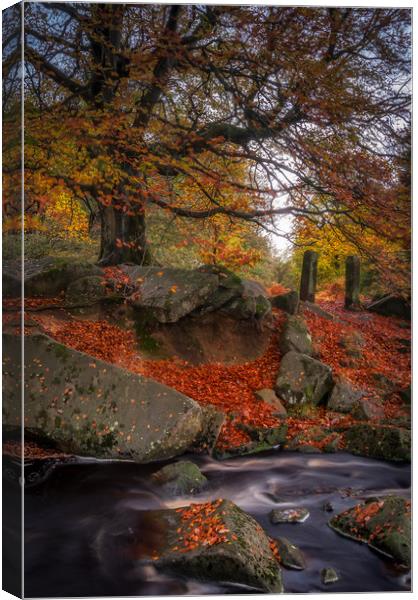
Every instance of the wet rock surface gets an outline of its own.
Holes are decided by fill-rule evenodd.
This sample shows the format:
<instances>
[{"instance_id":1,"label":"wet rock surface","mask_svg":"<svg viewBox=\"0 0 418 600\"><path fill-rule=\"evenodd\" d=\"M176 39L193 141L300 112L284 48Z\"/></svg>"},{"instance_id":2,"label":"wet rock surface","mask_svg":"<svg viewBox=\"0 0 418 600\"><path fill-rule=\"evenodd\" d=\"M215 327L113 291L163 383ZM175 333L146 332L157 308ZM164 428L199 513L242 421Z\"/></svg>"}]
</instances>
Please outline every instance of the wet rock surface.
<instances>
[{"instance_id":1,"label":"wet rock surface","mask_svg":"<svg viewBox=\"0 0 418 600\"><path fill-rule=\"evenodd\" d=\"M152 476L153 480L168 494L172 496L181 496L195 494L203 490L208 485L208 481L194 462L188 461L180 461L168 465L157 471Z\"/></svg>"},{"instance_id":2,"label":"wet rock surface","mask_svg":"<svg viewBox=\"0 0 418 600\"><path fill-rule=\"evenodd\" d=\"M284 523L302 523L309 518L309 511L304 508L296 508L282 509L274 509L270 514L270 519L273 524Z\"/></svg>"},{"instance_id":3,"label":"wet rock surface","mask_svg":"<svg viewBox=\"0 0 418 600\"><path fill-rule=\"evenodd\" d=\"M372 548L391 558L396 562L408 568L411 566L411 504L403 498L396 496L369 498L364 504L358 505L332 518L329 523L330 527L341 534L366 543Z\"/></svg>"},{"instance_id":4,"label":"wet rock surface","mask_svg":"<svg viewBox=\"0 0 418 600\"><path fill-rule=\"evenodd\" d=\"M232 581L266 592L283 592L283 586L280 568L270 548L269 541L261 526L249 515L228 500L219 500L211 503L191 505L180 509L161 511L150 516L163 522L162 528L166 530L166 536L162 548L157 550L158 556L150 556L157 570L179 573L195 577L199 580ZM199 528L199 534L195 533Z\"/></svg>"},{"instance_id":5,"label":"wet rock surface","mask_svg":"<svg viewBox=\"0 0 418 600\"><path fill-rule=\"evenodd\" d=\"M157 570L150 556L164 543L165 530L159 522L150 518L150 513L190 504L190 499L163 499L152 479L156 465L86 462L78 465L71 464L55 469L34 493L27 493L25 502L27 535L26 562L27 595L48 597L88 596L220 594L251 592L255 589L227 581L200 581L191 575ZM202 456L191 458L210 481L210 488L198 494L194 501L200 503L209 502L223 494L256 520L271 538L285 537L301 550L307 563L304 570L282 569L282 580L287 593L319 593L331 589L321 582L320 571L325 566L333 566L337 571L341 580L331 585L334 592L366 592L407 591L411 586L409 574L393 568L391 560L370 550L366 545L339 535L327 525L331 515L321 509L325 502L331 502L338 514L360 503L368 497L383 496L396 489L405 498L409 497L410 466L356 457L348 454L311 456L273 452L267 455L236 458L221 463ZM311 517L302 525L287 523L272 525L269 520L269 510L297 506L302 500Z\"/></svg>"},{"instance_id":6,"label":"wet rock surface","mask_svg":"<svg viewBox=\"0 0 418 600\"><path fill-rule=\"evenodd\" d=\"M321 578L323 583L326 584L331 584L336 582L340 579L339 578L338 574L333 567L327 567L321 570Z\"/></svg>"},{"instance_id":7,"label":"wet rock surface","mask_svg":"<svg viewBox=\"0 0 418 600\"><path fill-rule=\"evenodd\" d=\"M306 562L302 552L298 547L286 538L282 537L275 537L274 542L277 549L277 553L278 559L281 565L289 569L302 570L306 568Z\"/></svg>"}]
</instances>

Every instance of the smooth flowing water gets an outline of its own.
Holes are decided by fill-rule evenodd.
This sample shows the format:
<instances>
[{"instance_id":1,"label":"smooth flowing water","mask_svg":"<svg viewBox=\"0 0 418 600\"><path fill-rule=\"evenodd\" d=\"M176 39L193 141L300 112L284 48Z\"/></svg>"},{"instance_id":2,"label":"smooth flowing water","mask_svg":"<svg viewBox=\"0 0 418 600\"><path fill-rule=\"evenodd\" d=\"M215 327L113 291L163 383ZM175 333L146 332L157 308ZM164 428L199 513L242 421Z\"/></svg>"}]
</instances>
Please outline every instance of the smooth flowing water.
<instances>
[{"instance_id":1,"label":"smooth flowing water","mask_svg":"<svg viewBox=\"0 0 418 600\"><path fill-rule=\"evenodd\" d=\"M221 497L230 499L257 519L271 536L284 536L299 546L306 557L307 567L304 571L282 570L286 592L353 592L398 591L410 589L410 574L395 569L390 561L375 553L365 545L340 536L328 527L327 522L332 515L350 507L370 496L394 493L407 497L410 493L410 466L365 459L346 454L316 455L280 452L219 462L206 457L191 456L211 482L209 490L196 496L169 500L161 496L149 477L160 465L137 465L130 463L89 462L63 466L57 469L41 484L28 490L25 501L26 548L25 552L26 596L90 596L119 595L242 593L255 591L227 583L204 583L159 573L151 566L141 566L136 558L161 534L147 518L146 510L159 508L171 508ZM311 517L303 523L271 525L268 516L272 508L284 508L292 506L307 507ZM340 582L327 586L321 583L320 570L326 566L332 566L340 573ZM323 511L324 502L332 502L334 513Z\"/></svg>"}]
</instances>

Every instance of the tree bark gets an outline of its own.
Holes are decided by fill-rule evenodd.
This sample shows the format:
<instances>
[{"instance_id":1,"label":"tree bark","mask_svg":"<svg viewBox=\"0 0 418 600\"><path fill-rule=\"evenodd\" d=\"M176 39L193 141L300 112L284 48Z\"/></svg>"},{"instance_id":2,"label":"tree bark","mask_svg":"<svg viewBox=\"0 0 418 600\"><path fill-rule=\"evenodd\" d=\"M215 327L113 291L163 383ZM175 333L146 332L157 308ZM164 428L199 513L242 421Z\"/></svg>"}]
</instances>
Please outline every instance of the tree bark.
<instances>
[{"instance_id":1,"label":"tree bark","mask_svg":"<svg viewBox=\"0 0 418 600\"><path fill-rule=\"evenodd\" d=\"M107 206L102 208L100 212L101 222L101 245L98 263L101 266L112 266L124 263L131 263L141 265L148 265L152 264L152 259L146 236L146 229L145 218L143 214L129 215L120 210L115 209L111 206Z\"/></svg>"}]
</instances>

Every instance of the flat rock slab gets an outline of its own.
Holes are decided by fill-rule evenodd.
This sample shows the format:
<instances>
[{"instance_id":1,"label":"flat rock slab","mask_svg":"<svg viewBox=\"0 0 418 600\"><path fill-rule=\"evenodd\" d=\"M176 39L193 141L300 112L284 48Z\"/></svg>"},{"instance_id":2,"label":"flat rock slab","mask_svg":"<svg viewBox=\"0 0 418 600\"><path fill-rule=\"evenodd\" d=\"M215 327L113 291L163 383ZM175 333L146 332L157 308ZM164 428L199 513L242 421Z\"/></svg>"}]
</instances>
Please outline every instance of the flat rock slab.
<instances>
[{"instance_id":1,"label":"flat rock slab","mask_svg":"<svg viewBox=\"0 0 418 600\"><path fill-rule=\"evenodd\" d=\"M206 302L207 298L219 287L219 279L215 274L183 269L161 269L157 271L153 270L143 275L143 282L139 281L140 277L137 278L138 290L132 300L132 304L139 308L151 310L154 317L162 323L174 323Z\"/></svg>"},{"instance_id":2,"label":"flat rock slab","mask_svg":"<svg viewBox=\"0 0 418 600\"><path fill-rule=\"evenodd\" d=\"M280 567L271 549L269 540L262 528L252 517L228 500L218 500L202 504L195 504L174 510L151 511L159 530L165 533L159 545L148 557L157 569L166 572L174 572L194 577L201 580L210 580L243 584L264 592L283 592L283 586Z\"/></svg>"},{"instance_id":3,"label":"flat rock slab","mask_svg":"<svg viewBox=\"0 0 418 600\"><path fill-rule=\"evenodd\" d=\"M332 518L329 522L330 527L344 536L366 543L372 548L391 558L398 563L409 568L411 564L411 503L398 496L387 496L378 498L370 498L366 503L357 505L350 509Z\"/></svg>"},{"instance_id":4,"label":"flat rock slab","mask_svg":"<svg viewBox=\"0 0 418 600\"><path fill-rule=\"evenodd\" d=\"M306 309L308 311L328 320L338 322L344 322L340 318L326 311L316 304L309 301L305 301L301 303L302 309Z\"/></svg>"},{"instance_id":5,"label":"flat rock slab","mask_svg":"<svg viewBox=\"0 0 418 600\"><path fill-rule=\"evenodd\" d=\"M207 429L207 414L195 401L174 390L151 379L133 373L96 359L58 343L44 335L25 336L25 427L41 432L54 442L64 451L81 455L131 458L139 462L147 462L177 456L186 451ZM11 335L4 335L3 348L4 370L4 424L12 426L20 425L20 382L19 377L20 337Z\"/></svg>"},{"instance_id":6,"label":"flat rock slab","mask_svg":"<svg viewBox=\"0 0 418 600\"><path fill-rule=\"evenodd\" d=\"M138 310L161 323L176 323L186 315L199 315L219 311L238 320L255 319L260 320L269 315L271 311L271 305L264 287L257 282L250 280L244 280L226 269L209 267L192 270L176 268L136 267L122 265L121 269L127 276L132 293L129 299L130 303Z\"/></svg>"}]
</instances>

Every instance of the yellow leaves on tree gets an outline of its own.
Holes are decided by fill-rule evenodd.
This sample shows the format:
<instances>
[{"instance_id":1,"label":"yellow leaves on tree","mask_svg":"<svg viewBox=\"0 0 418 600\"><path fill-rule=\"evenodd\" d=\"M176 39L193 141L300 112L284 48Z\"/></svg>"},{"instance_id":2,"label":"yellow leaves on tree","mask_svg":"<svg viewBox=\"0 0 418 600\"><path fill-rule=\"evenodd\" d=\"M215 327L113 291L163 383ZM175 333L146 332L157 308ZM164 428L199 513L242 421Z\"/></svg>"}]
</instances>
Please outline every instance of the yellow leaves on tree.
<instances>
[{"instance_id":1,"label":"yellow leaves on tree","mask_svg":"<svg viewBox=\"0 0 418 600\"><path fill-rule=\"evenodd\" d=\"M196 236L194 240L198 247L199 254L202 260L206 264L212 264L225 266L232 269L244 266L254 266L262 257L262 253L259 249L252 247L248 244L248 236L254 227L251 223L231 222L231 220L223 215L217 215L206 220L202 224L202 231L203 235Z\"/></svg>"},{"instance_id":2,"label":"yellow leaves on tree","mask_svg":"<svg viewBox=\"0 0 418 600\"><path fill-rule=\"evenodd\" d=\"M67 191L60 191L55 194L51 194L51 200L46 204L45 211L45 220L43 227L47 227L52 234L57 237L65 237L71 239L86 239L89 233L88 222L88 218L79 201L75 198Z\"/></svg>"}]
</instances>

